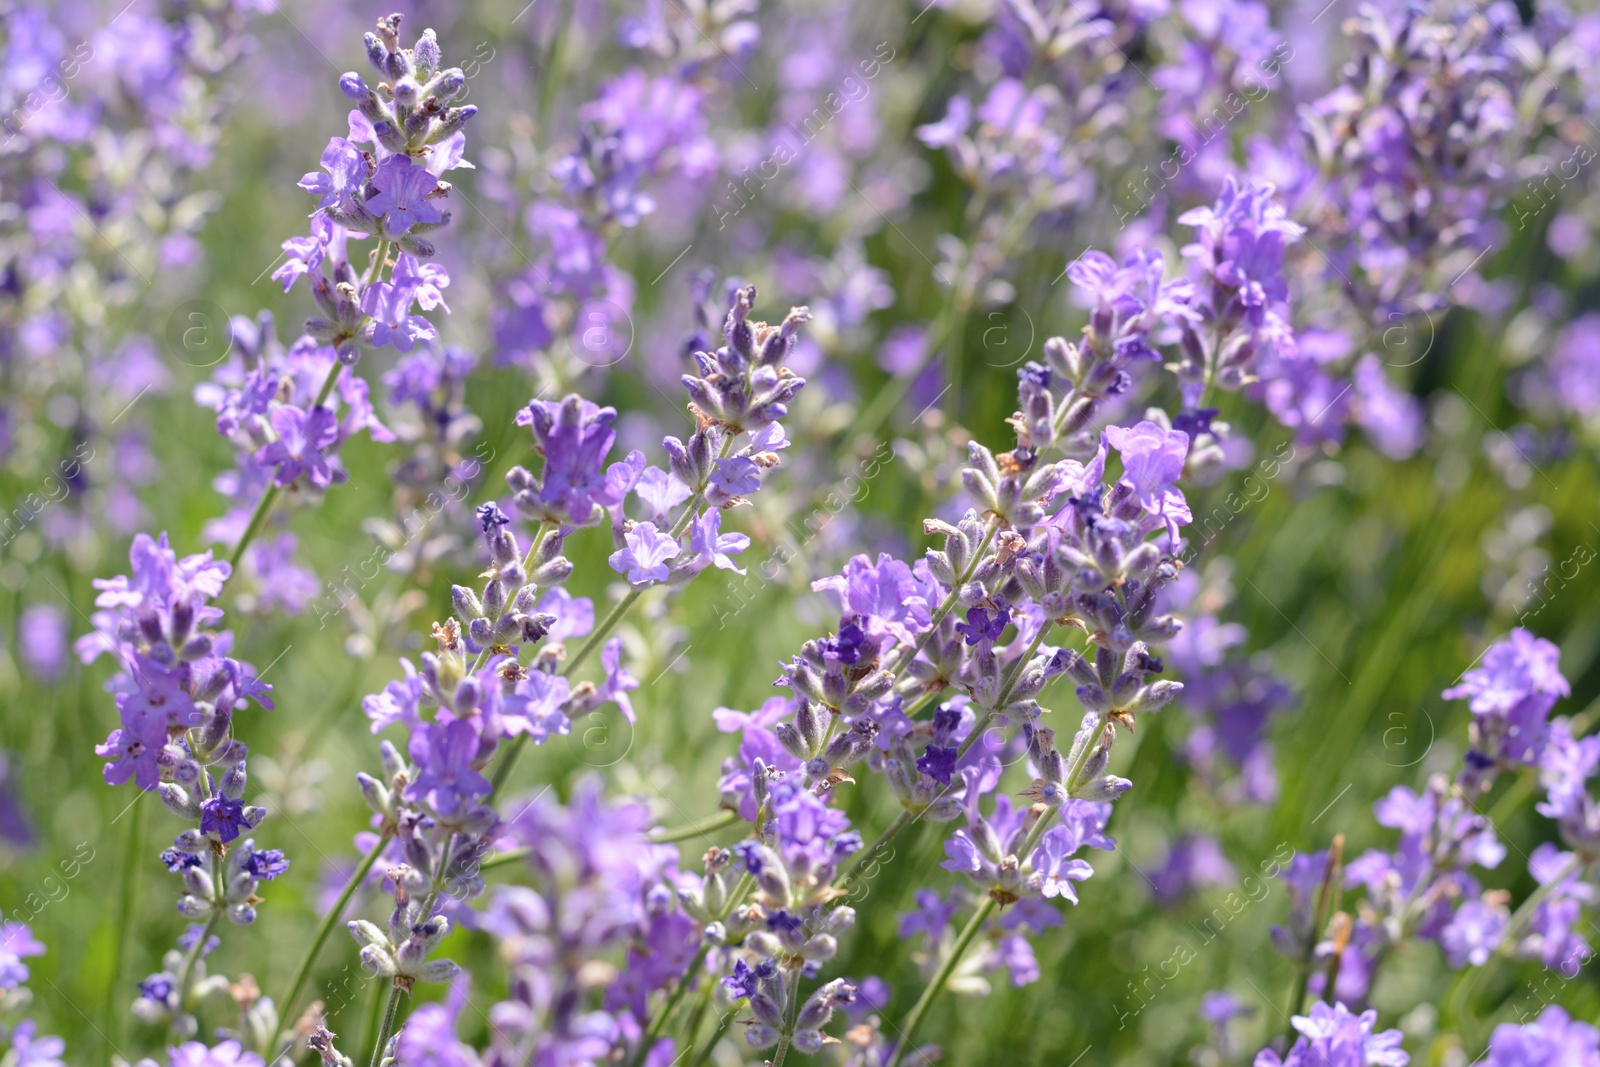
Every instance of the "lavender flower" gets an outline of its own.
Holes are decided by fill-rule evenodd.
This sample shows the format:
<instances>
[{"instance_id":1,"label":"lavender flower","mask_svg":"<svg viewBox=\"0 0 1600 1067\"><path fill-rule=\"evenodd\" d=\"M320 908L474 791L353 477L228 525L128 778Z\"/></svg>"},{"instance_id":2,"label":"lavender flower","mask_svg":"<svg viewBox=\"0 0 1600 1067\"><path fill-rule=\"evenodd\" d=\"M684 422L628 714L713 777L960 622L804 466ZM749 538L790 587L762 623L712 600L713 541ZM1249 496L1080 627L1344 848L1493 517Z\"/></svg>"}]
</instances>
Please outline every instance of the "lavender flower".
<instances>
[{"instance_id":1,"label":"lavender flower","mask_svg":"<svg viewBox=\"0 0 1600 1067\"><path fill-rule=\"evenodd\" d=\"M1403 1067L1410 1062L1409 1055L1399 1048L1403 1035L1399 1030L1375 1031L1377 1012L1369 1010L1358 1015L1351 1012L1340 1002L1330 1006L1321 1002L1313 1005L1309 1016L1295 1016L1291 1022L1300 1035L1284 1057L1270 1049L1263 1049L1254 1060L1254 1067Z\"/></svg>"},{"instance_id":2,"label":"lavender flower","mask_svg":"<svg viewBox=\"0 0 1600 1067\"><path fill-rule=\"evenodd\" d=\"M1600 1032L1590 1025L1573 1019L1560 1006L1550 1005L1533 1022L1520 1025L1508 1023L1497 1026L1491 1037L1487 1054L1483 1061L1487 1067L1536 1067L1543 1064L1561 1064L1573 1067L1594 1067L1600 1063Z\"/></svg>"},{"instance_id":3,"label":"lavender flower","mask_svg":"<svg viewBox=\"0 0 1600 1067\"><path fill-rule=\"evenodd\" d=\"M1487 760L1530 765L1538 762L1545 744L1548 715L1559 697L1570 695L1568 683L1559 671L1557 647L1519 628L1508 639L1492 646L1483 656L1481 665L1464 673L1461 684L1443 692L1445 699L1468 699L1474 716L1472 735L1474 752Z\"/></svg>"}]
</instances>

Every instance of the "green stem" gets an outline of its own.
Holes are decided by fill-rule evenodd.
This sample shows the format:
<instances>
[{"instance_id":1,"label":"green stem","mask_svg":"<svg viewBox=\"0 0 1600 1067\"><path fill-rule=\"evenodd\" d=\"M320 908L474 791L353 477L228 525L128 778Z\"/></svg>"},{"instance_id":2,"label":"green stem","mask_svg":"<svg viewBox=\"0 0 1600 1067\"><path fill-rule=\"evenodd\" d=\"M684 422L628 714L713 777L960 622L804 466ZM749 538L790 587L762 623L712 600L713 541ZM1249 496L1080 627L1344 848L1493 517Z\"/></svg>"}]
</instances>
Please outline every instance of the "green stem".
<instances>
[{"instance_id":1,"label":"green stem","mask_svg":"<svg viewBox=\"0 0 1600 1067\"><path fill-rule=\"evenodd\" d=\"M711 1037L694 1062L693 1067L705 1067L709 1063L714 1050L731 1028L737 1013L729 1010L721 1014L717 1027Z\"/></svg>"},{"instance_id":2,"label":"green stem","mask_svg":"<svg viewBox=\"0 0 1600 1067\"><path fill-rule=\"evenodd\" d=\"M875 860L878 854L883 850L918 817L910 809L902 808L899 814L851 864L835 883L835 887L842 891L848 890Z\"/></svg>"},{"instance_id":3,"label":"green stem","mask_svg":"<svg viewBox=\"0 0 1600 1067\"><path fill-rule=\"evenodd\" d=\"M259 501L244 532L229 558L230 576L236 570L245 550L258 533L281 491L280 487L274 482L268 486Z\"/></svg>"},{"instance_id":4,"label":"green stem","mask_svg":"<svg viewBox=\"0 0 1600 1067\"><path fill-rule=\"evenodd\" d=\"M1011 665L994 706L995 714L1004 709L1012 693L1020 680L1020 676L1053 626L1053 621L1046 620L1022 655Z\"/></svg>"},{"instance_id":5,"label":"green stem","mask_svg":"<svg viewBox=\"0 0 1600 1067\"><path fill-rule=\"evenodd\" d=\"M194 969L208 939L213 935L222 916L221 906L214 903L212 913L196 942L186 954L177 980L179 1010L186 1010L190 984ZM213 866L214 891L220 893L223 888L221 883L219 866L214 859Z\"/></svg>"},{"instance_id":6,"label":"green stem","mask_svg":"<svg viewBox=\"0 0 1600 1067\"><path fill-rule=\"evenodd\" d=\"M708 981L703 984L702 990L683 1030L684 1046L683 1056L687 1054L693 1047L696 1035L698 1034L706 1012L708 1011L717 985L717 981Z\"/></svg>"},{"instance_id":7,"label":"green stem","mask_svg":"<svg viewBox=\"0 0 1600 1067\"><path fill-rule=\"evenodd\" d=\"M145 813L145 793L141 792L134 800L130 814L132 820L124 856L119 897L118 926L114 941L104 1009L105 1023L101 1030L102 1035L114 1035L104 1039L115 1047L126 1028L124 1023L127 1013L118 1009L117 998L132 930L139 881L137 871L143 848Z\"/></svg>"},{"instance_id":8,"label":"green stem","mask_svg":"<svg viewBox=\"0 0 1600 1067\"><path fill-rule=\"evenodd\" d=\"M673 828L660 828L650 831L647 835L649 842L659 844L673 843L698 837L728 827L739 821L738 812L724 809L701 820Z\"/></svg>"},{"instance_id":9,"label":"green stem","mask_svg":"<svg viewBox=\"0 0 1600 1067\"><path fill-rule=\"evenodd\" d=\"M531 854L531 848L524 847L501 851L479 863L479 872L521 861Z\"/></svg>"},{"instance_id":10,"label":"green stem","mask_svg":"<svg viewBox=\"0 0 1600 1067\"><path fill-rule=\"evenodd\" d=\"M363 281L363 289L381 279L383 269L390 247L390 242L386 239L380 239L379 243L369 264L369 269Z\"/></svg>"},{"instance_id":11,"label":"green stem","mask_svg":"<svg viewBox=\"0 0 1600 1067\"><path fill-rule=\"evenodd\" d=\"M554 525L542 520L537 529L533 540L528 551L524 557L522 565L524 573L528 572L531 568L533 560Z\"/></svg>"},{"instance_id":12,"label":"green stem","mask_svg":"<svg viewBox=\"0 0 1600 1067\"><path fill-rule=\"evenodd\" d=\"M276 1046L288 1021L293 1018L293 1011L314 967L321 950L351 899L363 883L390 840L390 835L385 832L368 852L348 880L336 902L319 924L311 942L296 971L287 995L277 1002L280 1022L271 1044ZM274 1051L270 1048L261 1050L264 1055L270 1055Z\"/></svg>"},{"instance_id":13,"label":"green stem","mask_svg":"<svg viewBox=\"0 0 1600 1067\"><path fill-rule=\"evenodd\" d=\"M1539 905L1560 888L1565 881L1582 867L1582 860L1576 855L1572 855L1557 876L1540 886L1530 894L1511 916L1506 926L1500 942L1507 952Z\"/></svg>"},{"instance_id":14,"label":"green stem","mask_svg":"<svg viewBox=\"0 0 1600 1067\"><path fill-rule=\"evenodd\" d=\"M976 909L932 979L915 1004L901 1031L901 1038L887 1067L896 1067L911 1046L923 1020L981 930L984 923L998 905L992 896L986 896Z\"/></svg>"},{"instance_id":15,"label":"green stem","mask_svg":"<svg viewBox=\"0 0 1600 1067\"><path fill-rule=\"evenodd\" d=\"M402 987L397 976L396 982L389 995L384 1017L378 1033L378 1039L374 1046L369 1067L378 1067L382 1060L383 1049L395 1032L401 991L410 994L410 983ZM445 887L448 864L437 865L430 887L430 891L419 912L424 922L436 913L439 899ZM442 855L451 856L462 834L458 831L451 834L447 840Z\"/></svg>"},{"instance_id":16,"label":"green stem","mask_svg":"<svg viewBox=\"0 0 1600 1067\"><path fill-rule=\"evenodd\" d=\"M1097 745L1097 740L1104 730L1108 717L1108 713L1100 713L1097 717L1093 730L1089 735L1081 752L1068 767L1064 780L1068 794L1070 797L1078 784L1078 779Z\"/></svg>"},{"instance_id":17,"label":"green stem","mask_svg":"<svg viewBox=\"0 0 1600 1067\"><path fill-rule=\"evenodd\" d=\"M368 1040L377 1032L386 998L381 982L374 982L364 1024L364 1028L360 1036L362 1042ZM362 1047L359 1043L353 1047Z\"/></svg>"},{"instance_id":18,"label":"green stem","mask_svg":"<svg viewBox=\"0 0 1600 1067\"><path fill-rule=\"evenodd\" d=\"M582 664L600 645L611 633L642 594L641 590L633 589L618 602L564 667L563 674L569 674Z\"/></svg>"},{"instance_id":19,"label":"green stem","mask_svg":"<svg viewBox=\"0 0 1600 1067\"><path fill-rule=\"evenodd\" d=\"M795 1030L800 1007L800 985L804 969L797 966L791 973L787 987L788 997L785 1023L770 1067L783 1067Z\"/></svg>"},{"instance_id":20,"label":"green stem","mask_svg":"<svg viewBox=\"0 0 1600 1067\"><path fill-rule=\"evenodd\" d=\"M932 687L903 710L903 714L909 719L915 719L920 712L946 694L949 687L940 680L936 679Z\"/></svg>"},{"instance_id":21,"label":"green stem","mask_svg":"<svg viewBox=\"0 0 1600 1067\"><path fill-rule=\"evenodd\" d=\"M1295 992L1287 1013L1290 1019L1304 1010L1304 1004L1313 967L1316 946L1328 921L1334 890L1334 882L1339 876L1338 871L1342 850L1341 837L1335 840L1335 851L1330 852L1314 911L1306 949L1302 959ZM1298 1033L1290 1021L1286 1035L1288 1046L1292 1046Z\"/></svg>"},{"instance_id":22,"label":"green stem","mask_svg":"<svg viewBox=\"0 0 1600 1067\"><path fill-rule=\"evenodd\" d=\"M390 990L385 1007L383 1016L369 1062L369 1067L378 1067L382 1060L383 1049L392 1036L402 988L395 984Z\"/></svg>"},{"instance_id":23,"label":"green stem","mask_svg":"<svg viewBox=\"0 0 1600 1067\"><path fill-rule=\"evenodd\" d=\"M263 494L242 536L229 557L230 575L236 570L246 549L259 532L282 489L274 481ZM312 405L313 408L321 406L331 393L344 365L336 356L332 366L326 376Z\"/></svg>"},{"instance_id":24,"label":"green stem","mask_svg":"<svg viewBox=\"0 0 1600 1067\"><path fill-rule=\"evenodd\" d=\"M694 977L700 970L708 954L709 946L703 943L671 993L655 1015L629 1062L629 1067L641 1067L666 1023L692 986Z\"/></svg>"}]
</instances>

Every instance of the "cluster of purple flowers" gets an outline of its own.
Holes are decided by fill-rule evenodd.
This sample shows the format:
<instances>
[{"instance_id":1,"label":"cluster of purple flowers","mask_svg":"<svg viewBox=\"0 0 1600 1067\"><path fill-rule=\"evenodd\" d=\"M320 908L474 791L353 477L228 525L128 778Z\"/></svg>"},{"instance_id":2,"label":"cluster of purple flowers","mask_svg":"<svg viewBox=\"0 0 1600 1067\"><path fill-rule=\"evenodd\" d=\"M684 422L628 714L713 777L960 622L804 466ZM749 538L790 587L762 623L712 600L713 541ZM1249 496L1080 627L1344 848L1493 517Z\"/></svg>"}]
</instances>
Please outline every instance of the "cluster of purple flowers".
<instances>
[{"instance_id":1,"label":"cluster of purple flowers","mask_svg":"<svg viewBox=\"0 0 1600 1067\"><path fill-rule=\"evenodd\" d=\"M672 471L646 465L641 451L612 464L615 412L572 395L559 403L534 400L519 414L545 464L539 475L517 466L506 476L516 513L538 527L526 554L518 543L511 517L495 503L483 504L476 513L490 562L482 591L454 586L455 616L434 628L438 651L423 654L421 669L405 661L405 676L363 702L375 732L398 725L410 733L404 752L384 741L384 776L359 776L377 834L370 856L387 855L396 905L386 929L361 921L349 924L368 968L407 992L416 981L445 982L458 971L451 961L428 958L450 928L447 912L484 890L478 864L499 839L515 840L528 811L504 823L488 801L497 787L483 772L499 754L498 782L528 739L537 744L570 731L572 721L612 703L630 720L634 715L627 692L639 685L622 664L622 641L594 629L594 605L559 588L573 569L561 550L571 533L609 518L618 547L611 565L638 590L658 582L686 580L712 565L732 567L728 554L744 548L746 537L720 533L721 512L760 487L760 471L776 465L785 403L805 384L784 365L806 312L798 308L778 327L748 320L755 290L744 289L727 317L725 347L701 358L703 377L684 378L701 418L688 444L669 437L665 443ZM649 991L679 977L680 966L630 994L635 1028L612 1033L613 1041L637 1035ZM597 682L572 682L567 674L599 647L603 677ZM647 900L641 930L682 923ZM623 508L636 499L650 519L629 520ZM590 640L569 656L564 642L587 636ZM683 505L668 534L663 527Z\"/></svg>"},{"instance_id":2,"label":"cluster of purple flowers","mask_svg":"<svg viewBox=\"0 0 1600 1067\"><path fill-rule=\"evenodd\" d=\"M185 296L203 255L197 237L216 206L192 187L212 160L232 96L226 83L253 46L250 24L273 3L206 4L192 9L134 9L88 0L78 4L7 2L0 28L0 181L6 206L0 217L0 472L11 479L0 523L0 547L19 556L67 555L90 561L149 522L139 493L156 475L143 396L169 393L176 378L143 309L170 306ZM59 665L65 645L36 614L18 636L26 660ZM208 310L182 321L192 327L172 356L184 362L207 361Z\"/></svg>"},{"instance_id":3,"label":"cluster of purple flowers","mask_svg":"<svg viewBox=\"0 0 1600 1067\"><path fill-rule=\"evenodd\" d=\"M224 613L207 602L219 596L232 568L205 553L179 558L163 534L158 541L140 533L130 553L131 575L97 581L95 628L76 645L85 662L111 653L120 668L110 681L121 724L95 752L108 760L103 777L111 786L133 781L139 789L158 792L165 807L190 824L160 856L166 868L183 880L177 911L194 922L174 972L155 975L141 987L140 1017L167 1024L183 1036L194 1033L192 1010L203 971L197 966L221 918L246 926L256 918L257 887L281 875L289 864L279 849L257 849L244 835L258 827L267 814L263 807L245 804L247 744L233 736L235 712L251 701L270 710L269 687L248 665L229 656L233 635L212 629Z\"/></svg>"},{"instance_id":4,"label":"cluster of purple flowers","mask_svg":"<svg viewBox=\"0 0 1600 1067\"><path fill-rule=\"evenodd\" d=\"M1300 201L1321 237L1331 279L1364 315L1381 326L1402 317L1447 307L1477 280L1469 273L1494 240L1484 221L1506 201L1516 176L1510 164L1533 133L1518 111L1547 92L1548 75L1536 69L1521 37L1522 18L1513 4L1476 5L1455 0L1432 0L1423 4L1364 8L1349 27L1355 53L1336 87L1301 111L1309 145Z\"/></svg>"},{"instance_id":5,"label":"cluster of purple flowers","mask_svg":"<svg viewBox=\"0 0 1600 1067\"><path fill-rule=\"evenodd\" d=\"M541 252L504 283L492 325L499 364L526 367L542 385L559 388L622 362L633 346L634 279L607 260L609 245L623 232L637 227L656 210L656 189L663 189L675 204L695 199L719 169L719 149L706 130L705 91L687 67L654 75L637 66L602 84L594 98L577 109L580 129L545 168L558 189L534 198L522 213L522 224ZM514 176L508 174L507 206L515 208Z\"/></svg>"},{"instance_id":6,"label":"cluster of purple flowers","mask_svg":"<svg viewBox=\"0 0 1600 1067\"><path fill-rule=\"evenodd\" d=\"M465 127L477 107L451 105L466 83L460 68L445 68L432 30L426 30L410 49L399 46L399 15L392 15L364 37L368 58L385 80L371 89L355 71L340 77L340 90L358 105L349 115L349 138L333 137L322 156L322 171L307 174L299 185L320 199L311 217L311 235L284 241L285 263L273 274L288 290L305 275L321 312L286 350L279 344L270 313L253 322L237 316L230 325L231 352L195 394L197 402L217 411L217 431L235 447L237 469L218 480L218 487L235 505L226 517L208 526L208 537L236 545L235 558L255 578L258 603L301 608L317 580L293 561L295 542L289 534L255 541L281 491L305 500L346 479L336 455L349 438L365 430L377 441L393 442L396 435L377 417L366 380L343 371L358 361L362 350L392 346L404 354L438 336L426 313L443 308L449 273L433 260L437 250L428 236L448 224L451 213L439 205L452 191L441 175L464 166ZM420 398L417 365L396 369L393 387L407 399ZM349 257L350 241L377 239L368 264L359 272ZM462 431L439 424L441 439L456 444Z\"/></svg>"},{"instance_id":7,"label":"cluster of purple flowers","mask_svg":"<svg viewBox=\"0 0 1600 1067\"><path fill-rule=\"evenodd\" d=\"M65 1042L60 1037L40 1035L34 1020L17 1017L26 1011L31 1001L30 991L23 986L31 974L25 959L46 953L46 947L36 939L27 925L16 920L0 924L0 1047L6 1048L3 1058L19 1067L65 1067Z\"/></svg>"},{"instance_id":8,"label":"cluster of purple flowers","mask_svg":"<svg viewBox=\"0 0 1600 1067\"><path fill-rule=\"evenodd\" d=\"M724 764L723 800L765 835L792 796L830 800L858 762L882 774L904 810L888 836L921 818L966 822L946 844L946 869L966 875L974 891L969 902L931 892L904 929L925 931L936 944L962 904L974 905L967 927L933 969L933 990L940 987L999 907L1006 907L984 943L1020 984L1038 975L1026 937L1061 921L1044 899L1077 900L1075 885L1093 872L1078 854L1084 847L1111 847L1103 833L1112 800L1131 785L1106 771L1115 731L1169 702L1182 686L1151 678L1164 670L1152 647L1179 632L1178 620L1160 611L1160 591L1178 575L1171 558L1190 515L1181 489L1190 436L1149 419L1084 440L1100 398L1082 383L1112 384L1119 368L1094 380L1097 364L1143 357L1110 341L1118 311L1108 299L1105 320L1091 324L1083 352L1056 338L1047 347L1053 368L1030 366L1020 373L1017 448L999 456L974 442L962 483L973 507L957 525L929 519L926 530L945 541L913 566L887 556L855 558L840 575L814 583L840 607L840 623L832 636L806 642L778 682L794 694L749 716L719 712L722 727L742 730L741 756ZM823 959L844 922L839 909L789 925L786 953L774 942L769 979L744 984L757 1020L750 1039L802 1050L816 1039L798 1028L792 1011L780 1028L769 1019L774 1004L798 1005L799 977L817 969L808 948L824 935ZM747 848L747 869L773 900L814 882L817 869L840 892L869 870L886 837L846 864L860 841L838 850L843 814L824 806L840 824L831 832L821 812L807 824L830 842L827 860L805 853L800 882L775 846ZM1037 700L1052 679L1070 675L1087 713L1069 748L1058 749ZM1002 795L985 815L982 799L1000 786L1002 752L1019 745L1033 778L1021 808ZM1046 644L1050 631L1074 621L1091 635L1088 652ZM1113 449L1120 457L1123 475L1113 482L1104 473Z\"/></svg>"},{"instance_id":9,"label":"cluster of purple flowers","mask_svg":"<svg viewBox=\"0 0 1600 1067\"><path fill-rule=\"evenodd\" d=\"M1413 938L1435 942L1452 968L1483 967L1496 953L1536 961L1570 979L1594 951L1583 935L1585 908L1600 898L1585 877L1593 856L1600 816L1586 784L1600 766L1600 738L1574 738L1570 719L1548 720L1557 700L1570 692L1554 645L1521 629L1491 647L1444 697L1467 700L1472 714L1469 749L1455 781L1434 774L1420 793L1399 785L1374 807L1377 823L1401 832L1394 851L1372 850L1343 865L1336 851L1297 856L1285 874L1292 905L1288 924L1273 930L1276 946L1312 971L1307 989L1330 999L1314 1006L1312 1021L1295 1020L1303 1036L1283 1063L1297 1063L1296 1053L1311 1054L1319 1041L1355 1025L1345 1006L1364 1002L1380 967L1398 945ZM1548 841L1528 855L1528 873L1538 888L1513 912L1508 891L1484 889L1473 871L1497 869L1508 853L1490 822L1474 808L1499 775L1536 767L1548 794L1537 810L1555 820L1568 851ZM1567 1037L1565 1015L1555 1009L1535 1024L1497 1029L1487 1063L1581 1062L1579 1049L1594 1056L1594 1031L1571 1033L1573 1059L1519 1059L1532 1049L1561 1048ZM1365 893L1352 917L1329 907L1342 887ZM1404 1052L1383 1051L1394 1059L1350 1059L1350 1063L1406 1063ZM1393 1030L1376 1045L1355 1046L1390 1050L1400 1038ZM1256 1063L1279 1067L1278 1055L1269 1048ZM1371 1036L1372 1011L1361 1015L1361 1035Z\"/></svg>"},{"instance_id":10,"label":"cluster of purple flowers","mask_svg":"<svg viewBox=\"0 0 1600 1067\"><path fill-rule=\"evenodd\" d=\"M331 347L345 365L356 362L361 346L393 346L403 353L436 335L432 324L412 307L426 311L445 306L441 290L449 285L448 273L429 261L437 249L426 236L450 223L450 213L437 204L451 193L443 174L466 165L464 127L477 112L475 105L451 106L466 83L460 68L445 68L433 30L426 30L410 49L400 46L398 15L391 15L365 36L368 59L385 81L371 89L357 72L340 77L340 91L358 105L349 118L349 138L333 137L322 154L322 171L308 173L299 184L319 200L309 235L284 241L285 264L272 275L289 290L300 276L307 276L324 316L307 321L307 333L320 345ZM379 245L361 276L348 260L347 246L350 239L376 238ZM387 257L396 249L391 271Z\"/></svg>"}]
</instances>

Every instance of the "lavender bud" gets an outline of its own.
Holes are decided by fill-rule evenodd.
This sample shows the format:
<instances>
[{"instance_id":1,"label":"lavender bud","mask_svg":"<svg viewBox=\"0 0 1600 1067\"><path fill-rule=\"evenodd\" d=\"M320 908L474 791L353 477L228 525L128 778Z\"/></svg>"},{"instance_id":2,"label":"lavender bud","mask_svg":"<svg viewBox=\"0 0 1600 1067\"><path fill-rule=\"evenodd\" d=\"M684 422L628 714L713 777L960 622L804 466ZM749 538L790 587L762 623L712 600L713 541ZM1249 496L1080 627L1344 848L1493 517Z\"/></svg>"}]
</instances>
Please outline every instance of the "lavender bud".
<instances>
[{"instance_id":1,"label":"lavender bud","mask_svg":"<svg viewBox=\"0 0 1600 1067\"><path fill-rule=\"evenodd\" d=\"M831 716L817 704L802 700L795 714L795 726L804 745L806 756L815 755L822 746L831 721Z\"/></svg>"},{"instance_id":2,"label":"lavender bud","mask_svg":"<svg viewBox=\"0 0 1600 1067\"><path fill-rule=\"evenodd\" d=\"M203 866L186 867L182 873L182 879L186 892L193 896L209 900L214 896L214 884L210 874Z\"/></svg>"},{"instance_id":3,"label":"lavender bud","mask_svg":"<svg viewBox=\"0 0 1600 1067\"><path fill-rule=\"evenodd\" d=\"M459 585L452 585L452 592L453 605L458 616L465 622L480 618L484 615L484 609L476 594L469 588Z\"/></svg>"},{"instance_id":4,"label":"lavender bud","mask_svg":"<svg viewBox=\"0 0 1600 1067\"><path fill-rule=\"evenodd\" d=\"M384 773L389 781L393 782L404 777L407 770L407 763L405 759L390 741L384 739L380 744L380 756Z\"/></svg>"},{"instance_id":5,"label":"lavender bud","mask_svg":"<svg viewBox=\"0 0 1600 1067\"><path fill-rule=\"evenodd\" d=\"M176 784L163 782L157 786L158 794L164 805L176 815L187 820L195 821L199 819L199 806L189 791Z\"/></svg>"},{"instance_id":6,"label":"lavender bud","mask_svg":"<svg viewBox=\"0 0 1600 1067\"><path fill-rule=\"evenodd\" d=\"M242 798L247 782L247 774L245 762L239 762L229 767L223 774L220 785L220 790L223 795L232 800L238 800Z\"/></svg>"}]
</instances>

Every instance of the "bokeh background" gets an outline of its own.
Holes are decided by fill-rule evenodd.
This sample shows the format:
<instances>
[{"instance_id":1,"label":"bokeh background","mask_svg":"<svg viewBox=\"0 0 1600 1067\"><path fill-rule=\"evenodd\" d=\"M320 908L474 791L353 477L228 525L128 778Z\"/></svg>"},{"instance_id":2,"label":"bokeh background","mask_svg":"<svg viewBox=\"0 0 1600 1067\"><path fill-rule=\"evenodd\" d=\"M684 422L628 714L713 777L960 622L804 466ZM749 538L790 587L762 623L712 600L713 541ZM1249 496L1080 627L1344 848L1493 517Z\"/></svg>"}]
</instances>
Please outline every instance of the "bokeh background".
<instances>
[{"instance_id":1,"label":"bokeh background","mask_svg":"<svg viewBox=\"0 0 1600 1067\"><path fill-rule=\"evenodd\" d=\"M1086 317L1059 276L1070 259L1125 239L1119 178L1168 152L1158 132L1136 120L1077 130L1098 171L1098 205L1030 215L1019 234L974 233L973 191L944 155L911 136L983 70L990 7L681 0L620 6L575 0L387 5L284 0L246 19L251 45L207 81L220 133L155 228L188 211L197 245L185 266L153 262L142 281L116 266L147 234L77 228L85 280L59 298L81 320L97 302L102 316L49 358L76 370L33 392L13 366L0 499L13 512L86 440L85 475L0 547L0 752L4 752L0 911L29 922L50 953L30 963L41 1030L67 1035L72 1063L151 1053L161 1038L127 1018L133 987L183 929L154 849L171 820L153 800L104 786L92 750L115 721L104 661L84 668L66 645L89 629L93 579L123 572L132 530L167 531L180 552L203 550L230 451L191 394L230 349L228 317L271 310L286 337L313 306L303 286L287 295L267 276L311 205L296 183L345 122L337 75L365 67L359 35L392 7L413 31L432 25L478 107L441 257L453 277L441 338L480 357L465 390L485 468L464 503L502 496L504 471L531 458L514 411L558 375L517 354L516 288L548 246L527 224L528 206L555 193L547 166L584 128L580 108L621 71L699 63L716 161L663 166L652 213L612 234L607 252L630 293L604 309L585 391L621 409L624 443L649 442L687 425L674 382L697 321L696 274L757 281L766 312L808 303L817 314L784 486L735 518L752 539L749 579L717 572L668 605L650 601L621 628L638 678L636 728L608 713L522 760L516 786L565 792L585 773L647 799L670 826L713 813L720 763L735 747L710 712L758 707L793 648L830 624L828 606L808 586L855 552L920 547L922 515L950 513L966 437L1003 445L1019 366L1052 334L1073 335ZM1191 564L1217 617L1247 634L1231 654L1252 667L1279 784L1271 803L1243 803L1184 755L1198 720L1180 705L1147 720L1116 755L1137 787L1121 800L1081 902L1039 946L1040 981L946 1000L926 1030L954 1063L1159 1065L1206 1062L1203 994L1231 988L1255 1009L1238 1038L1250 1050L1281 1030L1294 972L1267 939L1288 908L1281 882L1239 900L1243 882L1283 848L1310 852L1345 834L1349 852L1390 843L1369 809L1389 789L1459 763L1469 713L1438 695L1516 624L1556 642L1574 693L1561 710L1593 720L1600 691L1600 529L1593 432L1518 403L1517 374L1552 349L1560 324L1595 303L1594 274L1548 247L1554 208L1523 228L1507 225L1479 268L1505 299L1410 316L1374 338L1392 379L1425 413L1421 448L1396 460L1355 432L1340 442L1302 442L1240 395L1222 397L1223 414L1265 456L1288 446L1296 456L1249 506L1228 509ZM394 448L361 438L342 453L350 480L316 505L287 510L300 561L315 576L296 612L254 610L248 588L228 608L238 654L266 673L278 710L241 718L273 819L264 840L293 858L254 928L230 930L218 966L277 990L346 870L367 817L351 776L377 759L360 700L393 677L480 562L454 507L395 566L365 567L395 536L380 524L414 505L393 476ZM1372 995L1423 1064L1469 1063L1492 1025L1553 997L1584 1019L1600 1015L1600 991L1587 971L1549 992L1539 969L1497 960L1464 990L1431 948L1398 957ZM922 826L869 886L835 973L882 975L901 1015L917 993L919 943L899 936L897 918L923 886L946 887L938 828ZM893 55L772 181L748 182L768 157L766 131L810 113L845 63ZM333 1029L363 1049L376 991L358 978L354 947L336 936L318 970ZM1313 93L1338 67L1340 10L1308 29L1312 6L1274 9L1304 56L1283 94ZM1550 835L1528 780L1490 799L1500 833L1522 854ZM570 540L574 591L603 601L614 593L603 530ZM474 1002L495 1000L493 948L482 935L457 931L447 950L479 975ZM119 6L80 3L53 12L68 39L102 41ZM1189 495L1197 515L1211 516L1241 492L1249 461ZM65 185L110 181L82 147L66 147ZM890 818L889 798L865 791L849 800L853 819L875 829ZM1004 257L952 286L948 274L974 260L952 234ZM98 361L138 334L150 344L109 378ZM1228 135L1239 146L1277 121L1257 114ZM1159 59L1153 42L1124 56L1124 77ZM394 358L386 349L358 369L376 383ZM71 93L105 92L91 60ZM1514 862L1502 874L1519 900L1532 886ZM135 0L127 17L159 17L155 0ZM925 372L908 374L928 346L942 352ZM1042 702L1070 714L1064 685ZM97 55L132 65L107 43Z\"/></svg>"}]
</instances>

